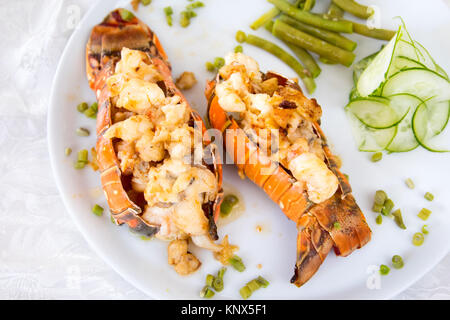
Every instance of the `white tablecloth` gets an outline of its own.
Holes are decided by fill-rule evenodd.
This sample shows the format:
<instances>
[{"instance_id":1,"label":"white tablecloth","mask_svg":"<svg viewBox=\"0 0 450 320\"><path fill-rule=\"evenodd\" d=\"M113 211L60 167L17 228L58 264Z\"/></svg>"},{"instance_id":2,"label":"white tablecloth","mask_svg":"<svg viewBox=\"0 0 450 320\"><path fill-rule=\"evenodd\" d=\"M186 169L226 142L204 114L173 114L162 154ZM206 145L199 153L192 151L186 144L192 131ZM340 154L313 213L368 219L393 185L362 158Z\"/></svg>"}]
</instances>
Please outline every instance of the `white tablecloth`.
<instances>
[{"instance_id":1,"label":"white tablecloth","mask_svg":"<svg viewBox=\"0 0 450 320\"><path fill-rule=\"evenodd\" d=\"M73 12L79 10L82 16L92 4L93 0L0 0L0 42L2 46L0 53L0 195L0 299L144 299L149 298L126 282L107 265L90 249L65 210L54 181L49 161L46 136L46 120L51 84L59 58L74 27ZM415 284L396 298L400 299L450 299L450 254L442 262Z\"/></svg>"}]
</instances>

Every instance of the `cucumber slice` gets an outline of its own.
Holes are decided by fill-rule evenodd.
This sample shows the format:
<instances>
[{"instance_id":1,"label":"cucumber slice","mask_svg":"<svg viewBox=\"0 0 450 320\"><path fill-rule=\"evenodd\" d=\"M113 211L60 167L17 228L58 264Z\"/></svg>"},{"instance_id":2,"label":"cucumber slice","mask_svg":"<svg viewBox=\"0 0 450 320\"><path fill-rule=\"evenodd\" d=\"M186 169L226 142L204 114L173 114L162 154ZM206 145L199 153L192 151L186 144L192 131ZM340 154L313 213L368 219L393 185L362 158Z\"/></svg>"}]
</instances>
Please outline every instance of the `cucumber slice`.
<instances>
[{"instance_id":1,"label":"cucumber slice","mask_svg":"<svg viewBox=\"0 0 450 320\"><path fill-rule=\"evenodd\" d=\"M391 67L388 72L388 78L399 71L406 69L415 68L426 68L426 66L419 62L408 57L404 56L397 56L393 59Z\"/></svg>"},{"instance_id":2,"label":"cucumber slice","mask_svg":"<svg viewBox=\"0 0 450 320\"><path fill-rule=\"evenodd\" d=\"M431 101L427 101L420 104L417 108L413 116L412 123L413 132L418 142L426 149L433 152L450 152L450 147L448 141L450 141L449 136L450 130L445 130L448 119L445 122L444 130L437 130L440 125L432 122L432 119L442 118L435 114L441 115L447 111L447 117L450 112L450 105L447 101L428 106ZM439 146L446 142L447 146L443 148L444 147Z\"/></svg>"},{"instance_id":3,"label":"cucumber slice","mask_svg":"<svg viewBox=\"0 0 450 320\"><path fill-rule=\"evenodd\" d=\"M432 136L436 136L440 134L446 127L448 123L450 116L450 101L441 101L443 102L438 102L430 104L431 103L427 103L429 124L428 123L429 134Z\"/></svg>"},{"instance_id":4,"label":"cucumber slice","mask_svg":"<svg viewBox=\"0 0 450 320\"><path fill-rule=\"evenodd\" d=\"M368 152L375 152L384 150L391 142L395 136L397 131L397 126L386 129L372 129L366 126L350 111L346 111L348 117L350 122L354 138L355 137L358 148L359 151Z\"/></svg>"},{"instance_id":5,"label":"cucumber slice","mask_svg":"<svg viewBox=\"0 0 450 320\"><path fill-rule=\"evenodd\" d=\"M429 65L429 69L431 69L435 71L443 76L448 80L449 79L447 74L444 69L440 67L432 57L428 51L422 44L417 41L414 41L415 46L419 51L421 53L425 60L429 61L430 67ZM428 64L423 63L426 65Z\"/></svg>"},{"instance_id":6,"label":"cucumber slice","mask_svg":"<svg viewBox=\"0 0 450 320\"><path fill-rule=\"evenodd\" d=\"M371 98L361 98L351 101L346 107L346 109L352 112L362 123L371 128L376 129L383 129L393 127L401 121L406 114L406 112L399 114L390 106L391 102L388 98L370 97Z\"/></svg>"},{"instance_id":7,"label":"cucumber slice","mask_svg":"<svg viewBox=\"0 0 450 320\"><path fill-rule=\"evenodd\" d=\"M380 93L384 96L389 96L400 93L410 93L424 100L433 98L433 100L442 101L450 100L450 82L439 74L429 69L417 68L412 68L410 69L402 70L391 76L384 84Z\"/></svg>"},{"instance_id":8,"label":"cucumber slice","mask_svg":"<svg viewBox=\"0 0 450 320\"><path fill-rule=\"evenodd\" d=\"M361 96L368 96L371 94L384 82L386 74L388 71L391 64L394 51L397 44L402 34L400 27L396 35L389 42L377 55L373 60L362 73L360 76L356 87Z\"/></svg>"},{"instance_id":9,"label":"cucumber slice","mask_svg":"<svg viewBox=\"0 0 450 320\"><path fill-rule=\"evenodd\" d=\"M402 111L406 109L407 113L401 122L397 126L398 130L393 140L386 149L387 151L394 152L405 152L410 151L418 147L419 144L414 135L411 124L413 115L416 109L423 101L419 98L413 95L407 94L399 94L389 97L393 105L394 105Z\"/></svg>"}]
</instances>

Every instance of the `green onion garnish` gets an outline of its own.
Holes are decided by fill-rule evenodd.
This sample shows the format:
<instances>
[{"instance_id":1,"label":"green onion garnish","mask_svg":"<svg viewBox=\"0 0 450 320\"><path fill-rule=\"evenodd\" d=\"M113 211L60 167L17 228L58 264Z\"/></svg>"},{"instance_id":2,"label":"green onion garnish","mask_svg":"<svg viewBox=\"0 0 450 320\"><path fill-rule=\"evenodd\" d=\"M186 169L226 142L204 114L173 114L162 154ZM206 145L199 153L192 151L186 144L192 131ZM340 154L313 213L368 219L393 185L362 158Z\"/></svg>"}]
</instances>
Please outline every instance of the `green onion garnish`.
<instances>
[{"instance_id":1,"label":"green onion garnish","mask_svg":"<svg viewBox=\"0 0 450 320\"><path fill-rule=\"evenodd\" d=\"M242 31L240 30L236 32L235 38L237 42L241 43L245 42L246 38L246 34Z\"/></svg>"},{"instance_id":2,"label":"green onion garnish","mask_svg":"<svg viewBox=\"0 0 450 320\"><path fill-rule=\"evenodd\" d=\"M141 0L141 4L145 6L149 5L150 3L151 5L152 0Z\"/></svg>"},{"instance_id":3,"label":"green onion garnish","mask_svg":"<svg viewBox=\"0 0 450 320\"><path fill-rule=\"evenodd\" d=\"M376 218L376 223L380 225L382 224L382 215L378 215Z\"/></svg>"},{"instance_id":4,"label":"green onion garnish","mask_svg":"<svg viewBox=\"0 0 450 320\"><path fill-rule=\"evenodd\" d=\"M203 298L208 298L208 299L213 297L215 293L207 286L204 286L200 293L200 297Z\"/></svg>"},{"instance_id":5,"label":"green onion garnish","mask_svg":"<svg viewBox=\"0 0 450 320\"><path fill-rule=\"evenodd\" d=\"M339 230L341 229L341 226L339 222L335 222L333 226L334 226L334 229Z\"/></svg>"},{"instance_id":6,"label":"green onion garnish","mask_svg":"<svg viewBox=\"0 0 450 320\"><path fill-rule=\"evenodd\" d=\"M253 292L259 289L261 286L259 282L255 280L252 280L246 284L251 291Z\"/></svg>"},{"instance_id":7,"label":"green onion garnish","mask_svg":"<svg viewBox=\"0 0 450 320\"><path fill-rule=\"evenodd\" d=\"M65 151L64 152L66 156L68 156L72 153L72 149L70 148L65 148Z\"/></svg>"},{"instance_id":8,"label":"green onion garnish","mask_svg":"<svg viewBox=\"0 0 450 320\"><path fill-rule=\"evenodd\" d=\"M213 283L214 279L214 276L210 274L209 273L206 277L206 286L211 287Z\"/></svg>"},{"instance_id":9,"label":"green onion garnish","mask_svg":"<svg viewBox=\"0 0 450 320\"><path fill-rule=\"evenodd\" d=\"M81 127L76 129L76 134L79 136L85 137L90 135L90 133L88 129L82 128Z\"/></svg>"},{"instance_id":10,"label":"green onion garnish","mask_svg":"<svg viewBox=\"0 0 450 320\"><path fill-rule=\"evenodd\" d=\"M428 209L424 208L422 208L418 214L418 217L423 220L426 221L429 217L432 212Z\"/></svg>"},{"instance_id":11,"label":"green onion garnish","mask_svg":"<svg viewBox=\"0 0 450 320\"><path fill-rule=\"evenodd\" d=\"M387 199L384 204L384 206L382 210L381 209L381 213L385 216L392 217L391 212L394 207L394 204L392 200L391 199Z\"/></svg>"},{"instance_id":12,"label":"green onion garnish","mask_svg":"<svg viewBox=\"0 0 450 320\"><path fill-rule=\"evenodd\" d=\"M96 118L96 116L97 112L93 109L92 108L88 108L88 109L84 111L85 116L87 116L89 118Z\"/></svg>"},{"instance_id":13,"label":"green onion garnish","mask_svg":"<svg viewBox=\"0 0 450 320\"><path fill-rule=\"evenodd\" d=\"M406 229L406 227L403 220L402 214L400 209L395 210L392 214L397 225L402 229Z\"/></svg>"},{"instance_id":14,"label":"green onion garnish","mask_svg":"<svg viewBox=\"0 0 450 320\"><path fill-rule=\"evenodd\" d=\"M126 21L130 21L134 18L134 14L131 12L125 9L120 9L119 11L120 17L121 15L122 20Z\"/></svg>"},{"instance_id":15,"label":"green onion garnish","mask_svg":"<svg viewBox=\"0 0 450 320\"><path fill-rule=\"evenodd\" d=\"M234 50L235 53L242 53L243 51L243 47L240 45L239 45L235 47Z\"/></svg>"},{"instance_id":16,"label":"green onion garnish","mask_svg":"<svg viewBox=\"0 0 450 320\"><path fill-rule=\"evenodd\" d=\"M379 271L381 275L387 275L389 273L390 269L388 266L384 265L380 265L380 267Z\"/></svg>"},{"instance_id":17,"label":"green onion garnish","mask_svg":"<svg viewBox=\"0 0 450 320\"><path fill-rule=\"evenodd\" d=\"M104 210L105 209L97 204L96 203L92 209L92 211L95 215L99 216L102 216Z\"/></svg>"},{"instance_id":18,"label":"green onion garnish","mask_svg":"<svg viewBox=\"0 0 450 320\"><path fill-rule=\"evenodd\" d=\"M374 153L371 158L372 163L373 162L377 162L381 160L383 155L381 152L376 152L378 153Z\"/></svg>"},{"instance_id":19,"label":"green onion garnish","mask_svg":"<svg viewBox=\"0 0 450 320\"><path fill-rule=\"evenodd\" d=\"M375 194L374 201L374 203L380 205L384 205L386 200L388 199L386 192L382 190L377 190Z\"/></svg>"},{"instance_id":20,"label":"green onion garnish","mask_svg":"<svg viewBox=\"0 0 450 320\"><path fill-rule=\"evenodd\" d=\"M214 66L218 69L219 69L225 65L225 61L224 58L220 57L216 57L214 60Z\"/></svg>"},{"instance_id":21,"label":"green onion garnish","mask_svg":"<svg viewBox=\"0 0 450 320\"><path fill-rule=\"evenodd\" d=\"M404 265L404 263L402 257L398 255L394 255L392 258L392 263L394 268L397 269L401 269Z\"/></svg>"},{"instance_id":22,"label":"green onion garnish","mask_svg":"<svg viewBox=\"0 0 450 320\"><path fill-rule=\"evenodd\" d=\"M236 255L233 256L233 257L229 259L229 262L233 268L240 272L243 272L246 268L241 258Z\"/></svg>"},{"instance_id":23,"label":"green onion garnish","mask_svg":"<svg viewBox=\"0 0 450 320\"><path fill-rule=\"evenodd\" d=\"M423 244L424 240L424 235L422 233L418 232L413 235L412 243L416 246L421 246Z\"/></svg>"},{"instance_id":24,"label":"green onion garnish","mask_svg":"<svg viewBox=\"0 0 450 320\"><path fill-rule=\"evenodd\" d=\"M227 270L227 268L223 267L220 269L219 269L217 277L221 278L222 280L225 273Z\"/></svg>"},{"instance_id":25,"label":"green onion garnish","mask_svg":"<svg viewBox=\"0 0 450 320\"><path fill-rule=\"evenodd\" d=\"M428 226L427 225L423 225L421 230L424 235L425 233L425 235L429 233L428 228L427 230Z\"/></svg>"},{"instance_id":26,"label":"green onion garnish","mask_svg":"<svg viewBox=\"0 0 450 320\"><path fill-rule=\"evenodd\" d=\"M229 215L231 212L233 208L239 201L239 200L235 195L229 194L231 195L226 195L223 201L222 201L220 213L221 217L225 217Z\"/></svg>"},{"instance_id":27,"label":"green onion garnish","mask_svg":"<svg viewBox=\"0 0 450 320\"><path fill-rule=\"evenodd\" d=\"M78 161L74 163L74 168L78 170L81 169L83 169L86 165L87 163L83 161Z\"/></svg>"},{"instance_id":28,"label":"green onion garnish","mask_svg":"<svg viewBox=\"0 0 450 320\"><path fill-rule=\"evenodd\" d=\"M425 192L424 198L429 201L433 201L434 197L434 195L428 192L426 194Z\"/></svg>"},{"instance_id":29,"label":"green onion garnish","mask_svg":"<svg viewBox=\"0 0 450 320\"><path fill-rule=\"evenodd\" d=\"M415 188L415 185L413 181L411 180L413 179L407 178L405 182L408 187L408 188L413 189Z\"/></svg>"},{"instance_id":30,"label":"green onion garnish","mask_svg":"<svg viewBox=\"0 0 450 320\"><path fill-rule=\"evenodd\" d=\"M86 110L88 109L88 104L85 102L83 102L77 105L77 110L81 113L82 113Z\"/></svg>"},{"instance_id":31,"label":"green onion garnish","mask_svg":"<svg viewBox=\"0 0 450 320\"><path fill-rule=\"evenodd\" d=\"M212 288L218 292L222 291L224 287L223 279L219 277L215 277L213 280Z\"/></svg>"},{"instance_id":32,"label":"green onion garnish","mask_svg":"<svg viewBox=\"0 0 450 320\"><path fill-rule=\"evenodd\" d=\"M259 275L257 279L256 277L256 281L258 281L258 283L262 286L260 287L266 288L269 284L269 282L264 278L260 276Z\"/></svg>"},{"instance_id":33,"label":"green onion garnish","mask_svg":"<svg viewBox=\"0 0 450 320\"><path fill-rule=\"evenodd\" d=\"M251 296L252 292L250 288L246 285L247 286L242 287L239 291L240 294L243 299L247 299Z\"/></svg>"},{"instance_id":34,"label":"green onion garnish","mask_svg":"<svg viewBox=\"0 0 450 320\"><path fill-rule=\"evenodd\" d=\"M88 161L88 150L84 149L83 149L78 152L78 161L79 161L87 163Z\"/></svg>"},{"instance_id":35,"label":"green onion garnish","mask_svg":"<svg viewBox=\"0 0 450 320\"><path fill-rule=\"evenodd\" d=\"M213 63L211 62L206 62L205 65L206 69L210 72L214 72L216 69Z\"/></svg>"}]
</instances>

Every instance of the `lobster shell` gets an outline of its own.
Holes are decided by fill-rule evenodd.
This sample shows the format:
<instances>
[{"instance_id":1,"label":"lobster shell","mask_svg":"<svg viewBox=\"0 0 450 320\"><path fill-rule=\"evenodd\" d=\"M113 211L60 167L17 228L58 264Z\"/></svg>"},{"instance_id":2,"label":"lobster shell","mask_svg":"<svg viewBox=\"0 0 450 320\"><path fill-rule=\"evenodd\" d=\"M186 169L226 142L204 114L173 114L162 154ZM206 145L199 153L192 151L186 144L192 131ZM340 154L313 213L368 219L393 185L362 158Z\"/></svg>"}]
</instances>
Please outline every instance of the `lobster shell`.
<instances>
[{"instance_id":1,"label":"lobster shell","mask_svg":"<svg viewBox=\"0 0 450 320\"><path fill-rule=\"evenodd\" d=\"M297 247L297 260L295 268L295 273L291 281L298 286L302 285L314 275L333 246L337 255L346 256L365 245L371 239L371 232L361 211L351 193L351 188L346 178L339 170L318 122L313 123L315 134L323 141L322 146L328 167L337 176L339 183L339 187L334 196L320 204L316 204L310 201L305 190L296 181L291 172L280 164L273 161L259 149L239 126L235 119L227 114L222 108L215 93L215 85L221 79L218 75L216 79L207 83L205 94L208 101L208 118L213 127L223 132L226 150L234 159L235 164L242 173L264 190L273 201L278 204L286 216L297 224L298 228ZM306 103L311 109L319 107L314 99L309 100L304 96L298 84L274 72L268 72L263 75L263 79L277 78L279 85L294 88L302 95ZM227 141L224 128L234 129L236 133ZM245 152L237 152L238 141L244 141ZM270 174L262 174L261 168L272 170ZM336 222L340 225L339 229L335 228Z\"/></svg>"},{"instance_id":2,"label":"lobster shell","mask_svg":"<svg viewBox=\"0 0 450 320\"><path fill-rule=\"evenodd\" d=\"M146 53L151 61L165 79L157 84L169 95L178 95L189 106L183 94L178 90L173 81L171 73L171 67L166 54L157 37L148 26L135 17L128 21L122 19L120 13L121 8L113 11L105 18L103 22L93 28L86 49L86 71L91 89L95 92L99 107L96 130L97 134L97 160L101 176L101 183L114 220L118 225L126 223L133 231L147 236L151 236L157 233L160 226L148 223L141 216L143 207L138 204L139 199L131 199L127 189L127 182L120 169L118 159L114 147L114 141L104 136L105 131L113 124L114 107L111 102L111 98L107 83L107 78L114 74L116 64L120 59L121 51L124 47ZM215 222L218 216L223 195L222 186L222 168L215 145L204 143L204 155L203 162L216 176L219 188L218 196L214 201L203 205L204 212L209 220L211 239L218 240ZM195 125L201 123L201 129L204 134L206 129L201 117L196 111L190 108L191 122Z\"/></svg>"}]
</instances>

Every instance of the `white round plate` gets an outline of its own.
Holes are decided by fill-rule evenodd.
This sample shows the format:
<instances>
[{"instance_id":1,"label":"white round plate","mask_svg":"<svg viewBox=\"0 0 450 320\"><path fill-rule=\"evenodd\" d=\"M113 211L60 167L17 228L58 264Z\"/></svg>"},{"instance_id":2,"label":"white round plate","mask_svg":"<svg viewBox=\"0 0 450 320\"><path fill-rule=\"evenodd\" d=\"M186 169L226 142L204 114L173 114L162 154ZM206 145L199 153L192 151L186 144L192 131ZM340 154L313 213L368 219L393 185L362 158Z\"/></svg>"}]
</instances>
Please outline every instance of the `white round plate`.
<instances>
[{"instance_id":1,"label":"white round plate","mask_svg":"<svg viewBox=\"0 0 450 320\"><path fill-rule=\"evenodd\" d=\"M394 296L415 282L435 265L449 252L450 240L449 204L450 154L431 153L420 148L409 153L385 155L381 162L373 163L369 160L370 154L358 152L351 134L344 110L352 84L352 69L341 66L322 65L322 73L317 80L317 90L313 96L323 108L322 125L334 152L343 159L343 172L349 174L354 194L374 234L370 243L347 258L337 257L332 252L311 280L299 289L290 283L296 257L296 227L262 191L248 180L240 180L233 166L229 165L224 169L225 184L235 186L243 196L245 211L239 219L219 229L220 237L229 234L231 242L240 246L239 254L248 268L242 274L230 268L225 276L226 287L216 298L239 299L239 288L259 274L270 280L270 287L254 292L253 299L382 299ZM77 150L94 147L95 141L94 134L86 138L75 136L76 128L83 126L95 133L95 121L77 112L76 105L82 101L94 102L95 96L88 86L85 74L85 46L92 27L98 23L114 8L128 5L130 0L122 1L98 1L86 15L72 36L61 58L53 86L48 122L48 136L51 159L56 181L67 209L92 248L124 278L138 288L152 297L162 299L197 299L207 273L216 273L220 266L208 251L194 250L203 263L201 269L192 276L180 277L167 262L166 243L158 240L143 241L123 227L113 225L106 210L102 218L90 213L94 203L107 207L100 185L99 174L89 169L73 170ZM236 46L234 35L239 28L278 42L263 29L253 32L248 27L251 22L272 6L264 0L217 0L205 1L206 7L198 9L198 15L185 30L178 25L179 13L188 2L155 0L149 7L141 7L137 15L157 33L172 63L175 77L184 71L194 71L200 83L185 94L194 107L204 115L206 103L203 93L205 81L212 76L205 69L205 62L224 55ZM422 42L441 66L449 72L448 53L450 49L449 38L445 36L450 28L449 9L442 1L383 0L378 2L382 27L395 29L400 21L394 17L401 16L415 39ZM403 213L408 230L400 230L393 221L386 219L382 225L375 224L375 215L370 209L376 189L384 189ZM244 52L254 57L260 64L262 70L275 70L290 77L296 77L292 70L274 57L259 49L244 45ZM412 246L411 237L425 224L416 215L422 207L429 207L433 212L427 223L430 231L421 247ZM356 35L349 35L359 43L356 51L358 60L379 49L383 42ZM393 254L400 254L406 263L402 270L392 269L389 275L380 277L375 270L381 264L389 264ZM174 9L174 27L168 27L162 8L170 4ZM415 181L417 187L410 191L403 182L409 177ZM423 196L428 190L436 196L433 202L426 201ZM75 150L69 158L64 155L66 146ZM318 9L324 10L325 3L319 2ZM360 1L367 4L372 1Z\"/></svg>"}]
</instances>

